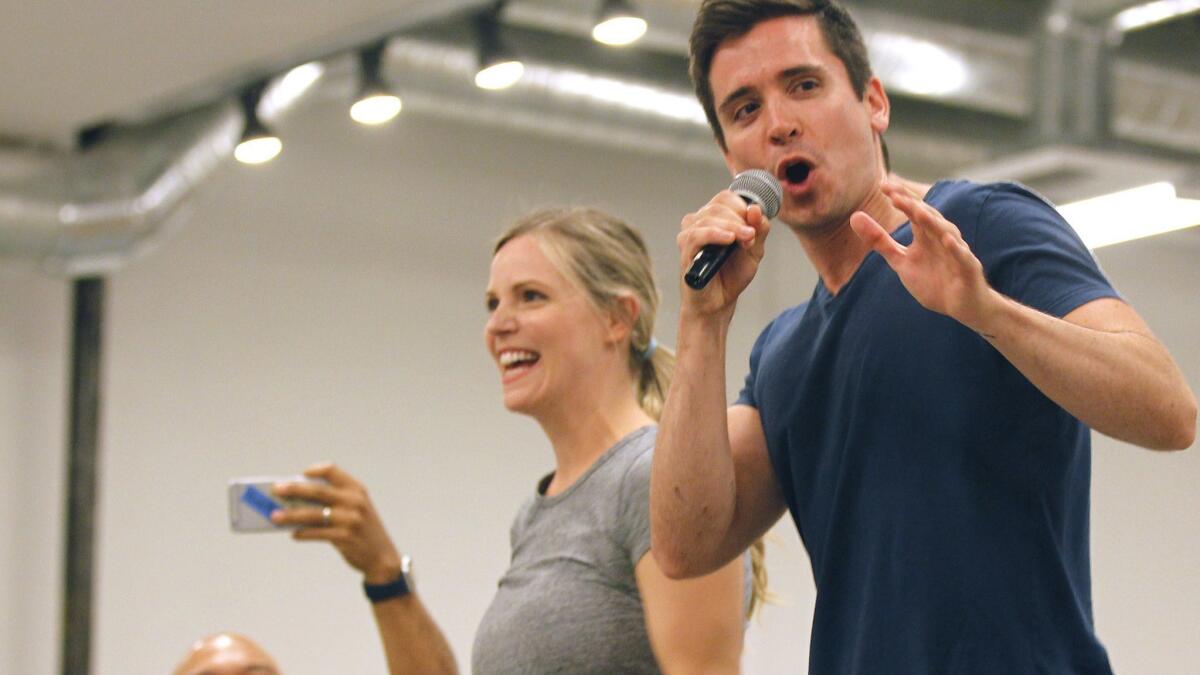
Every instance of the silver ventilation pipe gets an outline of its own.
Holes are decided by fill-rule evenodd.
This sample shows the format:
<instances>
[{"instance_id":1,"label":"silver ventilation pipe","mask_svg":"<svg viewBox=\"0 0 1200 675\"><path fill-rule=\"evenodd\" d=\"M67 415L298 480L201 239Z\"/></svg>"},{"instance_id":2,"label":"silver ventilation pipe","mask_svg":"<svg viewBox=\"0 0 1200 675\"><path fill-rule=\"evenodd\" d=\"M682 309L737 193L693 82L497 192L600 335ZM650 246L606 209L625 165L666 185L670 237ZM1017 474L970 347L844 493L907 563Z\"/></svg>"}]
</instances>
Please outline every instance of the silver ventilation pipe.
<instances>
[{"instance_id":1,"label":"silver ventilation pipe","mask_svg":"<svg viewBox=\"0 0 1200 675\"><path fill-rule=\"evenodd\" d=\"M28 168L15 176L0 176L0 263L21 265L60 276L73 277L97 275L113 270L151 244L190 191L210 174L216 166L230 156L242 130L242 115L233 103L214 104L168 119L133 128L119 128L89 149L72 152L41 151L23 159Z\"/></svg>"}]
</instances>

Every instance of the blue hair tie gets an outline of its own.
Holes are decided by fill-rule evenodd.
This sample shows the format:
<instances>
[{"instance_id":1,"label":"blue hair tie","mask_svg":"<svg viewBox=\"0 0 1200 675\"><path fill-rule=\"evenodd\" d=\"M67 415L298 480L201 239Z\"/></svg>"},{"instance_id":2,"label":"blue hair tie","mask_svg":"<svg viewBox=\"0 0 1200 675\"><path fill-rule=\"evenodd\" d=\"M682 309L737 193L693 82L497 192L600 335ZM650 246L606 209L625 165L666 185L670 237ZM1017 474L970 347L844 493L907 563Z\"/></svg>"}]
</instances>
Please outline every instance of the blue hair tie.
<instances>
[{"instance_id":1,"label":"blue hair tie","mask_svg":"<svg viewBox=\"0 0 1200 675\"><path fill-rule=\"evenodd\" d=\"M642 359L648 361L651 359L658 346L657 340L652 336L646 348L641 355Z\"/></svg>"}]
</instances>

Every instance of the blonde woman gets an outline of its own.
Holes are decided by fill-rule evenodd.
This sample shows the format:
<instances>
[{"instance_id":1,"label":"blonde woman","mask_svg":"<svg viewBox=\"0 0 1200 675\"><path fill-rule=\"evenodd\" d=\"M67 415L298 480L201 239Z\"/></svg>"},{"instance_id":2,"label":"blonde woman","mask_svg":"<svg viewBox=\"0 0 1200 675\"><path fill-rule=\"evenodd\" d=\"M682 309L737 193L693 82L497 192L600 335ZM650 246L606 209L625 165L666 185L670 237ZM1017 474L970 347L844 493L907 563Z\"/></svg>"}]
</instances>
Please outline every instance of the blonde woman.
<instances>
[{"instance_id":1,"label":"blonde woman","mask_svg":"<svg viewBox=\"0 0 1200 675\"><path fill-rule=\"evenodd\" d=\"M750 566L740 559L705 577L684 581L668 580L650 554L648 490L656 424L675 358L653 335L658 296L643 238L627 224L595 209L553 209L531 213L507 231L495 246L486 299L485 343L499 370L505 407L536 419L554 451L555 464L517 514L511 529L512 558L476 634L471 667L474 673L738 673L745 619L752 604ZM403 563L360 483L333 465L317 465L306 474L327 479L329 486L287 485L277 492L319 500L328 507L276 513L276 522L304 525L296 539L331 541L351 565L363 573L392 672L455 672L455 662L443 637L404 577Z\"/></svg>"}]
</instances>

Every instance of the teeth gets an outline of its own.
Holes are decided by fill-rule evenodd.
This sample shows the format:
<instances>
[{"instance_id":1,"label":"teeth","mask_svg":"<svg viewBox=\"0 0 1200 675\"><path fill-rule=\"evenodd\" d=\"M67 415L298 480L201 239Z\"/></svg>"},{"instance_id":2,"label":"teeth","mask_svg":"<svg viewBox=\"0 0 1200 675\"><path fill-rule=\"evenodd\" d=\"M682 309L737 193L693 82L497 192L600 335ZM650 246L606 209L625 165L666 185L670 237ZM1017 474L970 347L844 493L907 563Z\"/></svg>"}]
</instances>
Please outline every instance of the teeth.
<instances>
[{"instance_id":1,"label":"teeth","mask_svg":"<svg viewBox=\"0 0 1200 675\"><path fill-rule=\"evenodd\" d=\"M536 353L520 350L510 350L499 353L499 361L502 366L507 367L521 362L530 361L535 361L538 357Z\"/></svg>"}]
</instances>

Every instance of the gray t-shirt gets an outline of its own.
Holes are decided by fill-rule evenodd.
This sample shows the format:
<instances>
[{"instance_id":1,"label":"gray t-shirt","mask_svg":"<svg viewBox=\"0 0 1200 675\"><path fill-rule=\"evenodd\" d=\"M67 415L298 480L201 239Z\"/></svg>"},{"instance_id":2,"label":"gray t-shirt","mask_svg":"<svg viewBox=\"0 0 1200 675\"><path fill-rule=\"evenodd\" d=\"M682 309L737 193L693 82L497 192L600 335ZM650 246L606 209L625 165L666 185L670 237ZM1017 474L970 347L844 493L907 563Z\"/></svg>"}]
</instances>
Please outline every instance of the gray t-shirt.
<instances>
[{"instance_id":1,"label":"gray t-shirt","mask_svg":"<svg viewBox=\"0 0 1200 675\"><path fill-rule=\"evenodd\" d=\"M509 569L499 581L498 590L476 633L471 666L475 675L566 673L659 673L648 639L634 569L650 547L649 516L649 482L656 427L648 426L631 433L609 449L563 493L550 497L542 496L551 476L541 479L537 493L522 506L511 528L512 561Z\"/></svg>"}]
</instances>

